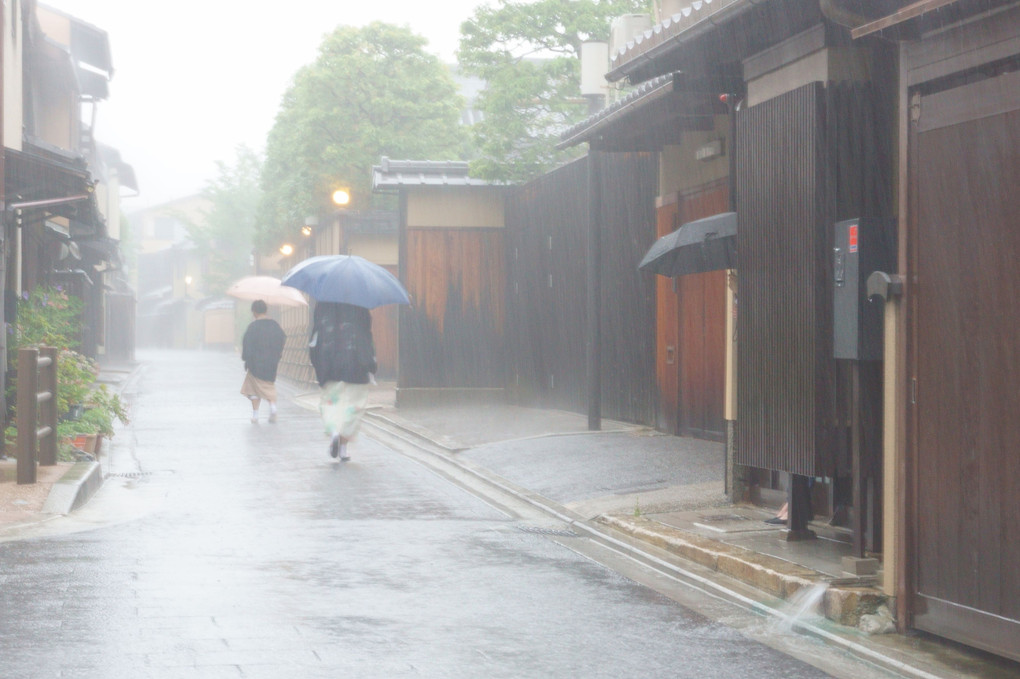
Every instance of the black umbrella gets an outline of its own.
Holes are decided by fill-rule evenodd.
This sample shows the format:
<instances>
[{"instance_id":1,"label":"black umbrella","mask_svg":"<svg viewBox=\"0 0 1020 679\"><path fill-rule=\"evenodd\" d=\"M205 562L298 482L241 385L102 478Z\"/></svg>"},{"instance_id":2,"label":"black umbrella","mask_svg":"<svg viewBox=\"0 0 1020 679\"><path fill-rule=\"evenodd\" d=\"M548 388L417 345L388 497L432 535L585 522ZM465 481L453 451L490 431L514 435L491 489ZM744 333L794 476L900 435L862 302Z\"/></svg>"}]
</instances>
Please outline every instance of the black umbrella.
<instances>
[{"instance_id":1,"label":"black umbrella","mask_svg":"<svg viewBox=\"0 0 1020 679\"><path fill-rule=\"evenodd\" d=\"M656 241L639 264L639 269L670 277L737 267L737 250L736 246L737 216L736 212L725 212L683 224L680 228Z\"/></svg>"}]
</instances>

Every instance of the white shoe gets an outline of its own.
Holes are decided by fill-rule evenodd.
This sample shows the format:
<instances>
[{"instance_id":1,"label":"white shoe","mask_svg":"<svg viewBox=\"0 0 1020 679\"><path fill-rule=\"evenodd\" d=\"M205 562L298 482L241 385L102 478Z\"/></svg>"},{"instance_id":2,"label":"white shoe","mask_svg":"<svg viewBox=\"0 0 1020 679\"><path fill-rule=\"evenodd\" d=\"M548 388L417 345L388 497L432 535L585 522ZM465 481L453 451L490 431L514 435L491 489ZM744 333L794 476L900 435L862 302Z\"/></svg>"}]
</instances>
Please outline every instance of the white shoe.
<instances>
[{"instance_id":1,"label":"white shoe","mask_svg":"<svg viewBox=\"0 0 1020 679\"><path fill-rule=\"evenodd\" d=\"M251 417L251 422L253 423L257 423L258 421L258 415L257 413L253 413L253 414Z\"/></svg>"},{"instance_id":2,"label":"white shoe","mask_svg":"<svg viewBox=\"0 0 1020 679\"><path fill-rule=\"evenodd\" d=\"M339 446L339 457L340 461L350 461L350 455L347 450L347 443L341 443Z\"/></svg>"}]
</instances>

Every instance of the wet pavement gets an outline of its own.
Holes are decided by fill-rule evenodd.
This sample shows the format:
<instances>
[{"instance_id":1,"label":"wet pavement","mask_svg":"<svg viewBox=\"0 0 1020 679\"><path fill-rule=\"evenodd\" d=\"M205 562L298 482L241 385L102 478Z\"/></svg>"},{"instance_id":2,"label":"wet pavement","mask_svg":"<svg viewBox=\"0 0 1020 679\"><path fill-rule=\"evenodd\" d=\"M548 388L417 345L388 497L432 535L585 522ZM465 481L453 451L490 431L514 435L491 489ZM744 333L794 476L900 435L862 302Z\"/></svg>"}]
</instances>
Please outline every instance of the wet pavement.
<instances>
[{"instance_id":1,"label":"wet pavement","mask_svg":"<svg viewBox=\"0 0 1020 679\"><path fill-rule=\"evenodd\" d=\"M534 517L512 514L365 435L352 444L350 464L330 460L317 416L288 400L281 404L279 422L250 424L247 406L237 392L242 375L236 356L206 353L141 354L141 367L124 388L133 419L105 448L106 482L90 502L70 516L27 527L20 535L4 535L0 553L0 676L21 677L581 677L822 677L827 673L766 646L722 620L738 615L715 601L713 614L694 611L591 558L589 541ZM549 487L549 492L579 499L604 492L596 481L590 486ZM666 470L652 468L627 483L659 483ZM615 454L611 439L584 444L603 455ZM801 656L825 656L824 645L808 643ZM492 452L483 446L472 454L483 457Z\"/></svg>"},{"instance_id":2,"label":"wet pavement","mask_svg":"<svg viewBox=\"0 0 1020 679\"><path fill-rule=\"evenodd\" d=\"M752 587L657 548L664 530L674 530L714 552L727 543L757 541L763 553L786 549L759 509L727 505L721 486L722 445L666 436L632 425L604 420L602 432L587 432L587 419L580 414L485 404L439 408L395 408L392 384L373 390L370 414L348 465L328 459L312 391L281 381L280 422L250 425L247 406L237 392L242 375L237 356L215 353L141 353L138 366L107 366L102 376L131 402L132 420L103 451L103 487L82 509L0 531L0 676L303 677L365 676L506 677L732 677L1018 677L1017 667L914 636L867 636L830 625L810 607L824 592L811 587L805 600L778 603ZM836 553L820 542L781 561L798 573L812 557L825 567ZM618 531L648 531L628 543Z\"/></svg>"}]
</instances>

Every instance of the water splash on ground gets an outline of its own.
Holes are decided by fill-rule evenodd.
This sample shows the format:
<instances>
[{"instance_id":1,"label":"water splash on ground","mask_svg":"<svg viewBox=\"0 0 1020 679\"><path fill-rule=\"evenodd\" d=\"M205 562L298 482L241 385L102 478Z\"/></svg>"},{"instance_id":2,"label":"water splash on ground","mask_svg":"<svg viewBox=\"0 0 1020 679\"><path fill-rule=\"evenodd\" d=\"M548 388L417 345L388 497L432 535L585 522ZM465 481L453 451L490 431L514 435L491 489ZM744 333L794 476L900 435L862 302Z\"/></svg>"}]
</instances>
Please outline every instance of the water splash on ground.
<instances>
[{"instance_id":1,"label":"water splash on ground","mask_svg":"<svg viewBox=\"0 0 1020 679\"><path fill-rule=\"evenodd\" d=\"M810 587L800 588L778 612L777 617L770 626L775 632L787 634L793 633L799 625L809 620L823 617L820 605L829 586L827 582L819 582Z\"/></svg>"}]
</instances>

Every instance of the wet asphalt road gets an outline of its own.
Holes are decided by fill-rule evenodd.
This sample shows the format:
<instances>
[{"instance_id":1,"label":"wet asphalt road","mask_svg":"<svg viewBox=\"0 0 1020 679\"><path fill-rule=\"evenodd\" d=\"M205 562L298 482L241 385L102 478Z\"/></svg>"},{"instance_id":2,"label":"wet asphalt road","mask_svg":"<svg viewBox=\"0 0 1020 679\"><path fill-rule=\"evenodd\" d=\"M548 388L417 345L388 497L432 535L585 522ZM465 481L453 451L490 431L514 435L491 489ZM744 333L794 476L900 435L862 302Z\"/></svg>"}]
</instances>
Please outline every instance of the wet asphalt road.
<instances>
[{"instance_id":1,"label":"wet asphalt road","mask_svg":"<svg viewBox=\"0 0 1020 679\"><path fill-rule=\"evenodd\" d=\"M279 422L253 425L238 390L243 374L236 356L210 353L140 353L144 368L127 390L133 421L114 438L108 478L99 494L74 516L48 523L45 531L0 545L0 677L91 677L452 677L819 677L827 675L689 610L536 532L446 480L363 435L352 447L353 462L342 465L329 459L317 416L283 402Z\"/></svg>"}]
</instances>

